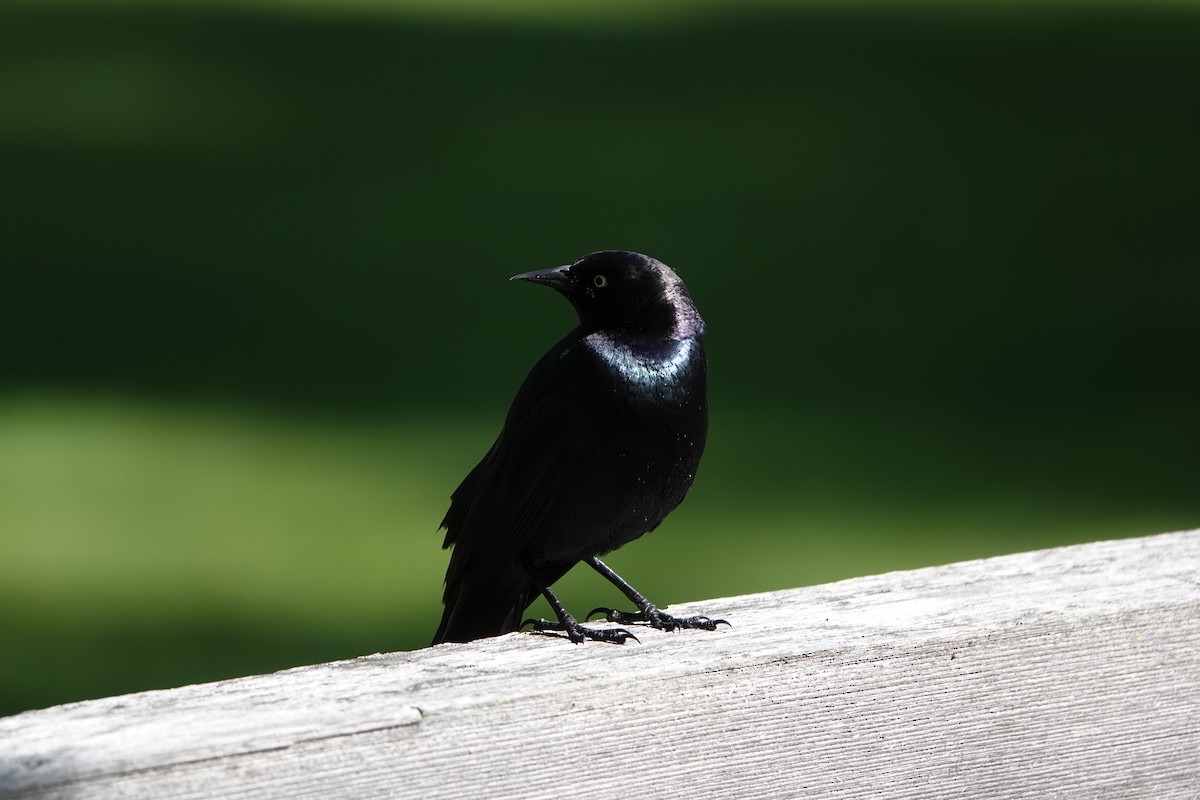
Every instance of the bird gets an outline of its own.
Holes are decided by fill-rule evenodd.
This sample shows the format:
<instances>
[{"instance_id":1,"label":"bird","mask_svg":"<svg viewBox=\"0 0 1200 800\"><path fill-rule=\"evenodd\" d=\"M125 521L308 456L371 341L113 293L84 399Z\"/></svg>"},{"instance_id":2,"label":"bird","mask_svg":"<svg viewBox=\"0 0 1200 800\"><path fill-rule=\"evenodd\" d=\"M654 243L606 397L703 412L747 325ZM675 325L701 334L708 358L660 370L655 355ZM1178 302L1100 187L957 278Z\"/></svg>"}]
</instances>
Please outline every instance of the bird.
<instances>
[{"instance_id":1,"label":"bird","mask_svg":"<svg viewBox=\"0 0 1200 800\"><path fill-rule=\"evenodd\" d=\"M566 638L577 644L590 640L621 644L637 637L624 627L588 627L569 614L550 587L577 564L586 563L619 589L638 611L595 608L584 621L598 614L619 625L642 623L661 630L712 629L728 622L703 616L675 617L660 610L598 558L656 529L690 490L704 450L708 429L707 364L703 341L705 325L683 281L671 268L647 254L607 249L592 253L570 264L516 275L509 279L552 288L571 303L580 323L537 362L518 390L495 442L452 494L450 506L439 528L446 531L442 548L452 548L444 586L444 613L432 643L465 642L531 627L535 633ZM527 607L540 595L546 598L558 620L522 620Z\"/></svg>"}]
</instances>

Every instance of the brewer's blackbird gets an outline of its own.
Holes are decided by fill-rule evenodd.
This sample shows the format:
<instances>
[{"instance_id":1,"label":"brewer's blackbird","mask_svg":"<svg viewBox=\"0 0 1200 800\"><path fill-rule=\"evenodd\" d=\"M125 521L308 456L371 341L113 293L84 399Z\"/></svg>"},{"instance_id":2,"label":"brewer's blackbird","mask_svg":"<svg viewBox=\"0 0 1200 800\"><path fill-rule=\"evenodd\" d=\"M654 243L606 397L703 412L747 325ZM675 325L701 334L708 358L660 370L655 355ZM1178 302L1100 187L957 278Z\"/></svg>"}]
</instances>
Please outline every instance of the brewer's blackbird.
<instances>
[{"instance_id":1,"label":"brewer's blackbird","mask_svg":"<svg viewBox=\"0 0 1200 800\"><path fill-rule=\"evenodd\" d=\"M600 251L565 266L517 275L512 278L554 288L572 303L581 323L535 364L516 395L497 441L452 494L451 506L440 526L447 530L443 547L454 547L445 579L444 614L432 643L472 640L514 631L531 622L536 632L562 632L576 644L587 639L619 643L635 637L626 628L585 628L563 608L550 586L582 560L619 588L639 611L593 610L620 624L643 622L660 629L697 628L712 630L722 621L701 616L682 618L663 613L597 558L655 529L683 499L692 483L703 451L707 433L706 362L703 344L704 323L680 278L666 265L648 256L624 251ZM559 620L522 620L523 614L539 593L548 600Z\"/></svg>"}]
</instances>

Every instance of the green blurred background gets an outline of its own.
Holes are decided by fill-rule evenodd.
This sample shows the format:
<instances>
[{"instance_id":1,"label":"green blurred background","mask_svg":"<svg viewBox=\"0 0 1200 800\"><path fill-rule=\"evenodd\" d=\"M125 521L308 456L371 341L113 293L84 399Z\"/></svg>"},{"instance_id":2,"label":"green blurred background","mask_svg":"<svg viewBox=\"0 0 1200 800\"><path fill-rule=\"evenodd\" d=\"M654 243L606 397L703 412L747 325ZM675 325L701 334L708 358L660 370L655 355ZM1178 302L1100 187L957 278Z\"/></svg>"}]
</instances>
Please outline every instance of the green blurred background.
<instances>
[{"instance_id":1,"label":"green blurred background","mask_svg":"<svg viewBox=\"0 0 1200 800\"><path fill-rule=\"evenodd\" d=\"M812 2L428 2L0 3L0 713L91 697L425 645L437 622L445 558L436 529L453 487L488 447L528 366L574 322L568 306L547 292L505 279L607 247L647 251L680 271L709 323L712 424L709 451L689 501L656 533L613 556L612 565L660 604L766 590L1020 550L1200 526L1198 195L1200 174L1200 7L1183 3L885 5ZM578 612L618 599L597 577L579 572L562 582L560 596Z\"/></svg>"}]
</instances>

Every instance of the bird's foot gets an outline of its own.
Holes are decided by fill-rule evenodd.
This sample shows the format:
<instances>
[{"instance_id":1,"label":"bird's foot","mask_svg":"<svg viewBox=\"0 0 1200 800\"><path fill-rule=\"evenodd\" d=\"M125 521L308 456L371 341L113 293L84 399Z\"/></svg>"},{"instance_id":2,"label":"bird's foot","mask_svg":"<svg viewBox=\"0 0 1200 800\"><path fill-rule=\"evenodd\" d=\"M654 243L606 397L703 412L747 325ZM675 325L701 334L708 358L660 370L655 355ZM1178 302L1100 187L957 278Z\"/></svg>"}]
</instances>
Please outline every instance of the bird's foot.
<instances>
[{"instance_id":1,"label":"bird's foot","mask_svg":"<svg viewBox=\"0 0 1200 800\"><path fill-rule=\"evenodd\" d=\"M525 619L520 626L532 625L531 633L543 635L556 635L563 633L574 643L579 644L589 639L595 641L605 642L615 644L623 644L630 639L641 642L630 632L622 628L605 628L597 629L584 627L573 619L568 623L538 619Z\"/></svg>"},{"instance_id":2,"label":"bird's foot","mask_svg":"<svg viewBox=\"0 0 1200 800\"><path fill-rule=\"evenodd\" d=\"M662 630L673 631L681 629L696 629L712 631L720 624L732 627L725 619L712 619L703 615L687 617L677 617L663 612L652 605L646 611L626 612L604 607L593 609L587 616L588 621L598 613L602 613L606 621L622 624L649 623L650 627Z\"/></svg>"}]
</instances>

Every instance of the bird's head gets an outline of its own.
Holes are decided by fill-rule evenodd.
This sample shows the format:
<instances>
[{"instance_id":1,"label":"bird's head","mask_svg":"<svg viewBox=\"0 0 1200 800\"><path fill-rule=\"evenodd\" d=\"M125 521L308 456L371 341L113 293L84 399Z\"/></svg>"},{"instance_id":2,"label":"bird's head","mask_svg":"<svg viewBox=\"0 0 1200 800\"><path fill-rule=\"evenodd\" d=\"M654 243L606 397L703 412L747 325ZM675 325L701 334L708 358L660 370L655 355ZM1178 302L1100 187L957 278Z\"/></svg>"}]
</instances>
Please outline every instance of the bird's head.
<instances>
[{"instance_id":1,"label":"bird's head","mask_svg":"<svg viewBox=\"0 0 1200 800\"><path fill-rule=\"evenodd\" d=\"M598 251L568 265L516 275L510 280L522 280L554 288L572 303L585 330L600 331L644 337L682 338L702 335L704 325L683 282L668 266L649 256L627 251Z\"/></svg>"}]
</instances>

